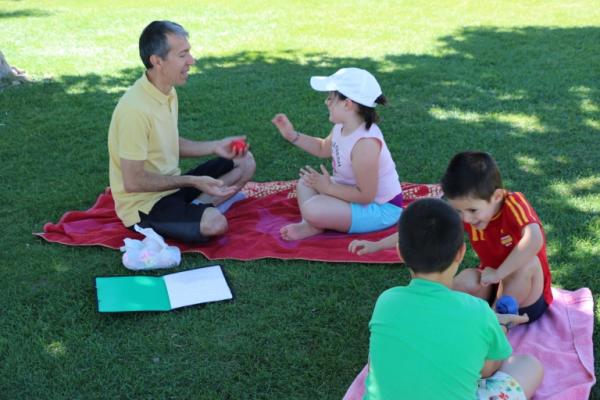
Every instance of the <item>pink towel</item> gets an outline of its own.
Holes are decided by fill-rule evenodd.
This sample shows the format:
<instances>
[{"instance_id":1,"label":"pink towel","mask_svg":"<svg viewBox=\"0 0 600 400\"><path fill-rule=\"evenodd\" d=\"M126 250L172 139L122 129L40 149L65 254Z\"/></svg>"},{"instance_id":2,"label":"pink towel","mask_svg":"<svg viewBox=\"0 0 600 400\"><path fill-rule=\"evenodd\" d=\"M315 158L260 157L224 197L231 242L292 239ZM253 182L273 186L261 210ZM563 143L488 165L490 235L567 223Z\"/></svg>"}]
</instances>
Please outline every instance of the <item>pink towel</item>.
<instances>
[{"instance_id":1,"label":"pink towel","mask_svg":"<svg viewBox=\"0 0 600 400\"><path fill-rule=\"evenodd\" d=\"M278 181L261 183L250 182L241 190L247 198L234 204L226 214L230 226L227 234L200 245L193 245L172 241L167 242L180 248L182 252L199 252L209 259L227 259L250 260L265 258L316 260L334 262L395 263L399 262L396 252L392 249L360 257L347 251L348 243L354 239L378 240L395 232L395 226L383 231L366 234L356 235L329 232L299 241L287 242L280 238L279 230L283 226L301 219L295 196L296 181ZM140 235L125 228L116 215L110 189L107 188L92 207L85 211L71 211L64 214L57 224L49 223L44 225L43 232L35 234L50 242L80 246L98 245L116 249L123 245L123 240L128 237L141 239ZM406 203L422 197L441 197L441 191L438 185L402 183Z\"/></svg>"},{"instance_id":2,"label":"pink towel","mask_svg":"<svg viewBox=\"0 0 600 400\"><path fill-rule=\"evenodd\" d=\"M509 340L513 347L513 354L530 354L536 356L544 366L544 380L534 395L533 400L587 400L595 380L593 345L592 336L594 319L592 292L586 287L573 292L552 287L554 302L545 314L537 321L531 324L515 327L509 334ZM366 365L356 377L344 396L344 400L359 400L363 398L365 389L364 385L368 370Z\"/></svg>"},{"instance_id":3,"label":"pink towel","mask_svg":"<svg viewBox=\"0 0 600 400\"><path fill-rule=\"evenodd\" d=\"M580 400L588 399L591 388L595 382L593 343L592 338L594 319L593 299L591 291L587 288L582 288L574 292L553 288L554 301L544 316L534 323L517 327L510 332L509 338L516 354L531 354L537 357L544 365L545 373L542 384L536 392L534 399L539 400Z\"/></svg>"}]
</instances>

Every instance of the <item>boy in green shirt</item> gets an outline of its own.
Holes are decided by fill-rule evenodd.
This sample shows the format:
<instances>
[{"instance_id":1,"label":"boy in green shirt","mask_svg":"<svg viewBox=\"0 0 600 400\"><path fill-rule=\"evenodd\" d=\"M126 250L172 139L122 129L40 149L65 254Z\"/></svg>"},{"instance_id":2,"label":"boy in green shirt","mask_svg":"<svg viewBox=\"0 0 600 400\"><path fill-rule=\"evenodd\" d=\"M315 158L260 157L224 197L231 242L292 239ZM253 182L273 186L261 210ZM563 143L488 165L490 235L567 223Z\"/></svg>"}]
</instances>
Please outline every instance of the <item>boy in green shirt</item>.
<instances>
[{"instance_id":1,"label":"boy in green shirt","mask_svg":"<svg viewBox=\"0 0 600 400\"><path fill-rule=\"evenodd\" d=\"M511 356L512 350L505 333L512 325L526 322L529 317L514 315L495 315L486 302L468 294L451 290L453 279L464 256L463 225L459 216L453 208L443 201L435 199L423 199L413 203L404 211L398 226L399 233L398 250L410 270L412 279L408 286L390 288L378 298L369 326L370 330L369 368L364 399L461 399L529 399L542 381L543 369L538 360L530 356Z\"/></svg>"}]
</instances>

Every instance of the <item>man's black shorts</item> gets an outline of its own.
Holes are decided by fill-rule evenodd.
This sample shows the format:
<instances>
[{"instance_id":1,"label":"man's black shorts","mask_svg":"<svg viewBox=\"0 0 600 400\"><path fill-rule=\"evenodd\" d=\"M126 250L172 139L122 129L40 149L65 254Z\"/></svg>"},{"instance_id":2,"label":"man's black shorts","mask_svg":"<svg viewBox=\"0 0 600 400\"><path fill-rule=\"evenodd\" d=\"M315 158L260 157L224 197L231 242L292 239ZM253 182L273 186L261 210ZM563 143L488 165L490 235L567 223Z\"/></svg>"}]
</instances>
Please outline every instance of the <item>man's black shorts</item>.
<instances>
[{"instance_id":1,"label":"man's black shorts","mask_svg":"<svg viewBox=\"0 0 600 400\"><path fill-rule=\"evenodd\" d=\"M208 239L200 233L200 222L205 209L214 205L210 204L191 204L202 192L192 187L186 187L162 198L155 204L147 215L139 212L141 220L138 225L144 228L152 228L163 237L193 243L204 242ZM223 158L214 158L185 173L184 175L207 176L218 178L234 169L234 161Z\"/></svg>"}]
</instances>

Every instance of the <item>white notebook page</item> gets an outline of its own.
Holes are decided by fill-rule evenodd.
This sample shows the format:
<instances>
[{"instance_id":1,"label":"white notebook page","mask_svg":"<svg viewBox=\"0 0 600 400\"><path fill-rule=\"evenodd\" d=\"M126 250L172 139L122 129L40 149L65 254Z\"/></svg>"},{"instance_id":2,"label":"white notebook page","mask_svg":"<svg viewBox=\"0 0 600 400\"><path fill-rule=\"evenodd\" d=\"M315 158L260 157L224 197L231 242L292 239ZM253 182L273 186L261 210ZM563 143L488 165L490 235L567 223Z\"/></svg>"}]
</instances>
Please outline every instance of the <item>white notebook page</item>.
<instances>
[{"instance_id":1,"label":"white notebook page","mask_svg":"<svg viewBox=\"0 0 600 400\"><path fill-rule=\"evenodd\" d=\"M166 275L163 278L167 288L170 303L172 309L190 305L231 299L233 296L221 269L221 267L217 265Z\"/></svg>"}]
</instances>

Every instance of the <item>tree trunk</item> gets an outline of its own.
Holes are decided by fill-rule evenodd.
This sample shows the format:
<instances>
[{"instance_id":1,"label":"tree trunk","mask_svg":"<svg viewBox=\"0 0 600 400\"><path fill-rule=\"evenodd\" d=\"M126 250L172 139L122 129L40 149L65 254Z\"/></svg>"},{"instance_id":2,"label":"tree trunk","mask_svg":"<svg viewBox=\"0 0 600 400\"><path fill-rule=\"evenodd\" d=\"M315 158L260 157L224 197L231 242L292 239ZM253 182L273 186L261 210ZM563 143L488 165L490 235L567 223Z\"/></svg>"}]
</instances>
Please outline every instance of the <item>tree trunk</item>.
<instances>
[{"instance_id":1,"label":"tree trunk","mask_svg":"<svg viewBox=\"0 0 600 400\"><path fill-rule=\"evenodd\" d=\"M0 50L0 89L4 86L13 85L30 81L25 72L15 67L10 66L7 62L2 52Z\"/></svg>"}]
</instances>

